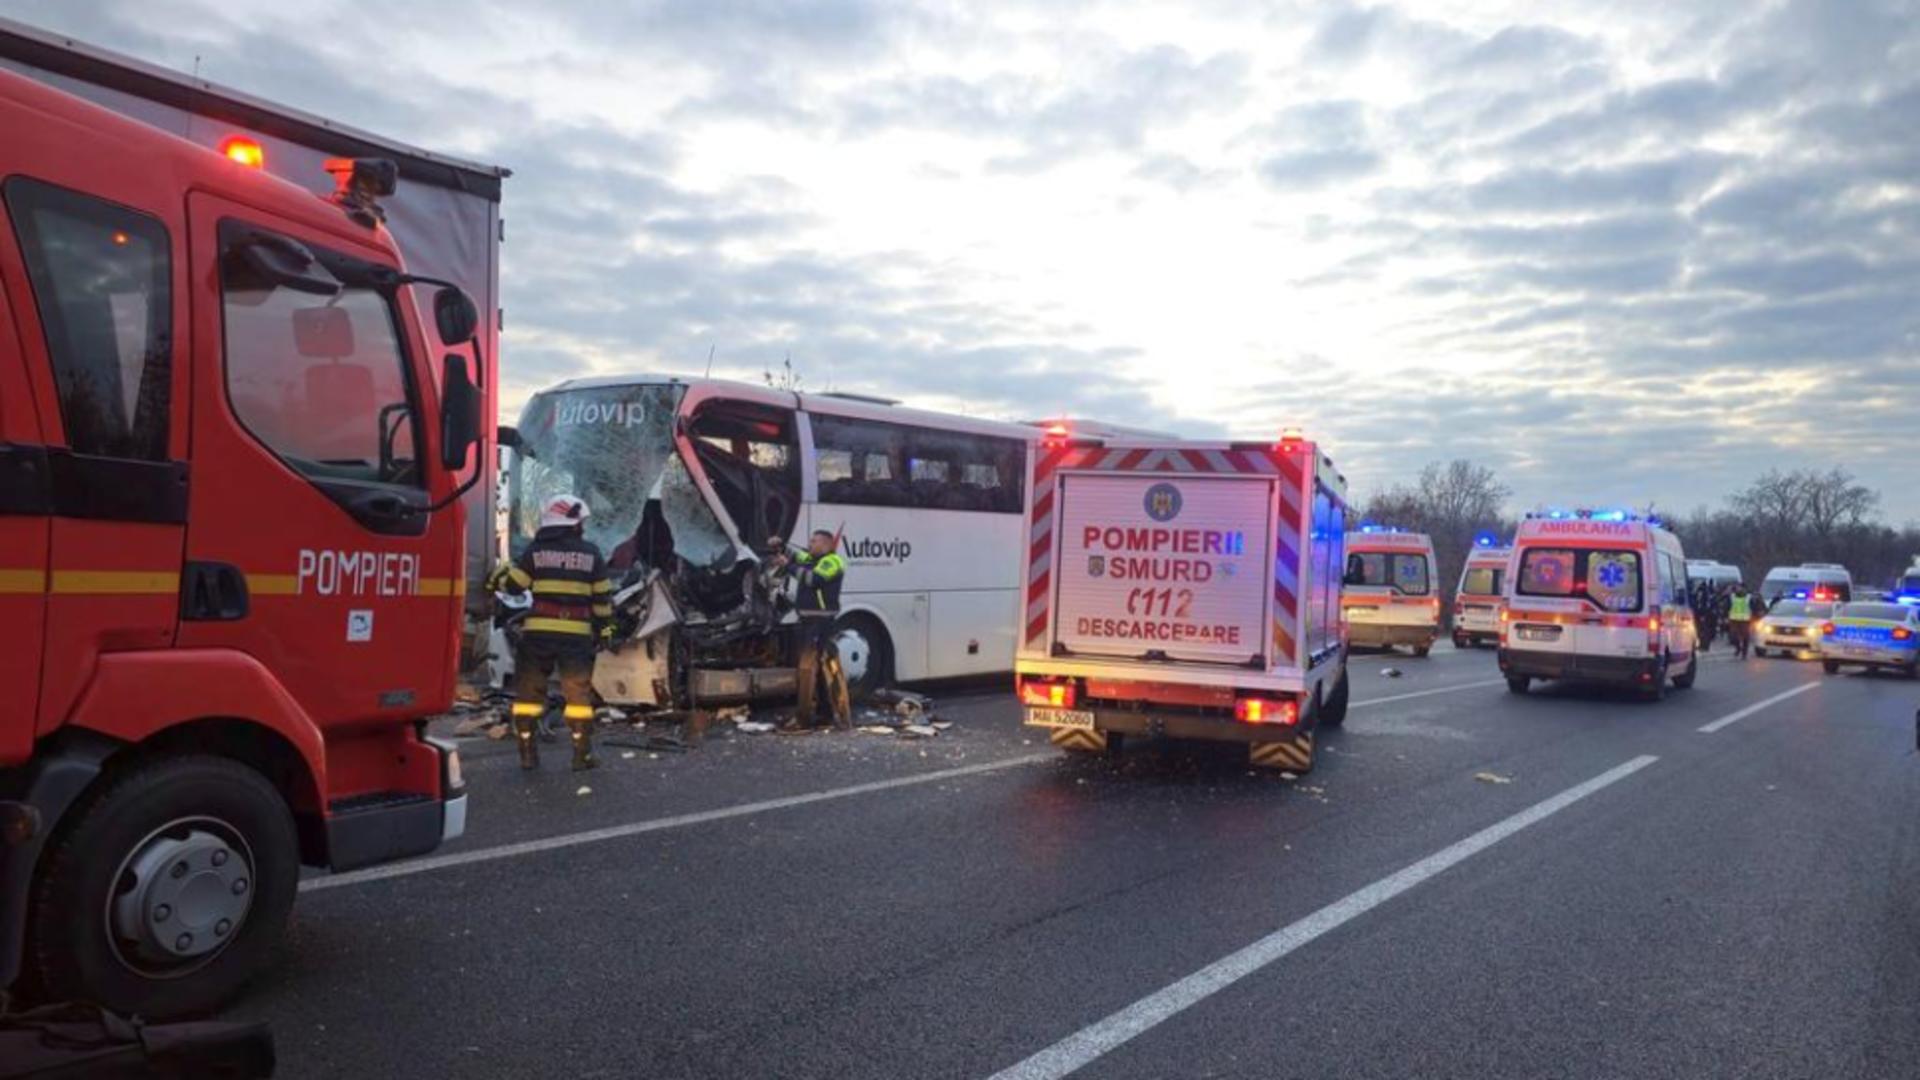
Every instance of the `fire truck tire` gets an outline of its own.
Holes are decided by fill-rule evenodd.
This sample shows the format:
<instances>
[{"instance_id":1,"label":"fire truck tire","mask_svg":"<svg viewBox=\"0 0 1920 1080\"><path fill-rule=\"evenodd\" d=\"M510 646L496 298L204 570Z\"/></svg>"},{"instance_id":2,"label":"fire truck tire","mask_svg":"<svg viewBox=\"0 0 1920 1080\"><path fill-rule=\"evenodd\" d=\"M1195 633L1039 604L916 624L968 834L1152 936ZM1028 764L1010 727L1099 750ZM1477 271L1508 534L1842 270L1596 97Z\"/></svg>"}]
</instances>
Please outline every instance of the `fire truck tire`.
<instances>
[{"instance_id":1,"label":"fire truck tire","mask_svg":"<svg viewBox=\"0 0 1920 1080\"><path fill-rule=\"evenodd\" d=\"M1342 725L1347 715L1350 698L1350 689L1348 673L1343 669L1332 690L1321 703L1317 712L1317 725L1336 728Z\"/></svg>"},{"instance_id":2,"label":"fire truck tire","mask_svg":"<svg viewBox=\"0 0 1920 1080\"><path fill-rule=\"evenodd\" d=\"M842 667L846 674L850 695L854 701L865 701L892 679L892 657L891 644L883 626L872 615L856 612L843 615L836 620L830 632L840 656Z\"/></svg>"},{"instance_id":3,"label":"fire truck tire","mask_svg":"<svg viewBox=\"0 0 1920 1080\"><path fill-rule=\"evenodd\" d=\"M44 857L30 900L29 939L34 981L49 1001L93 1001L115 1012L159 1019L205 1014L225 1002L268 962L279 941L298 886L299 848L293 817L278 790L260 773L236 761L205 755L157 757L113 776L77 810Z\"/></svg>"}]
</instances>

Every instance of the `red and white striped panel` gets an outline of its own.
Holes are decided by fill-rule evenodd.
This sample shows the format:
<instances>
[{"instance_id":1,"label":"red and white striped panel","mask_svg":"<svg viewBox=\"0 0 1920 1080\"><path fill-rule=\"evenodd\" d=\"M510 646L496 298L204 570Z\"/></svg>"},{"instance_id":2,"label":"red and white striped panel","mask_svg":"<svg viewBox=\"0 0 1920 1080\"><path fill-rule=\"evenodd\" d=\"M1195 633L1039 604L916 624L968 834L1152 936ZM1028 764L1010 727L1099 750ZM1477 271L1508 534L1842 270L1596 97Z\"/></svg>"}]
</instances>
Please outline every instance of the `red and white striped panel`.
<instances>
[{"instance_id":1,"label":"red and white striped panel","mask_svg":"<svg viewBox=\"0 0 1920 1080\"><path fill-rule=\"evenodd\" d=\"M1274 638L1277 663L1295 663L1299 633L1300 538L1306 513L1303 476L1313 452L1304 445L1286 452L1181 448L1156 449L1054 446L1042 448L1035 472L1030 515L1030 553L1025 615L1025 642L1030 646L1040 643L1045 635L1049 614L1056 475L1061 470L1157 473L1278 475L1281 494L1274 566Z\"/></svg>"}]
</instances>

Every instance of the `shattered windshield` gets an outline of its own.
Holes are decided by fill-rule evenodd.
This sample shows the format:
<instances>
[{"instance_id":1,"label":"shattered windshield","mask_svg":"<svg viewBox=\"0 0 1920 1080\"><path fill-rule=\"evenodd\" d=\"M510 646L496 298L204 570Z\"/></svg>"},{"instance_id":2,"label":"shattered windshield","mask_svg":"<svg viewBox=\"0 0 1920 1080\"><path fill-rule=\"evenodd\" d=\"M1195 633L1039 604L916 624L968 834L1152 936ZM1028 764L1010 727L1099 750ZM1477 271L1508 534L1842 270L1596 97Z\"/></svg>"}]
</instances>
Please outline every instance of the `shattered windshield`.
<instances>
[{"instance_id":1,"label":"shattered windshield","mask_svg":"<svg viewBox=\"0 0 1920 1080\"><path fill-rule=\"evenodd\" d=\"M541 507L554 496L571 493L585 500L590 512L585 535L607 554L635 536L649 499L660 496L664 477L668 489L663 503L681 547L690 542L696 550L681 553L695 562L711 561L726 543L725 534L699 495L674 449L675 417L683 387L653 384L564 391L536 395L523 412L509 486L509 544L516 553L535 536Z\"/></svg>"}]
</instances>

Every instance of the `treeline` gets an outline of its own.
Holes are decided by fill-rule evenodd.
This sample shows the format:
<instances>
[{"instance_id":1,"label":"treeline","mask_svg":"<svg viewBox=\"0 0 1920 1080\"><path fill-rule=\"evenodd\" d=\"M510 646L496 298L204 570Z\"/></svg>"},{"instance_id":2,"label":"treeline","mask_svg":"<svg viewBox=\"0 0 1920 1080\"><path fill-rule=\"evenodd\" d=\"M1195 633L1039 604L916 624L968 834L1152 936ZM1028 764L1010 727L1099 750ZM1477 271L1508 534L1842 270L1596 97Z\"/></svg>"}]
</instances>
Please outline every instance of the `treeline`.
<instances>
[{"instance_id":1,"label":"treeline","mask_svg":"<svg viewBox=\"0 0 1920 1080\"><path fill-rule=\"evenodd\" d=\"M1710 558L1739 567L1748 584L1756 587L1771 567L1814 561L1844 564L1861 585L1885 587L1920 554L1920 526L1892 527L1880 518L1880 494L1862 484L1844 469L1769 471L1716 510L1704 507L1669 521L1692 558Z\"/></svg>"},{"instance_id":2,"label":"treeline","mask_svg":"<svg viewBox=\"0 0 1920 1080\"><path fill-rule=\"evenodd\" d=\"M1881 496L1842 468L1827 470L1771 470L1726 500L1719 510L1703 506L1688 514L1667 517L1667 524L1680 536L1689 558L1709 558L1739 567L1746 582L1755 587L1773 566L1829 561L1846 566L1859 584L1885 587L1920 554L1920 526L1893 527L1881 520ZM1509 542L1519 521L1506 507L1512 492L1491 469L1465 459L1428 464L1413 483L1394 485L1373 494L1362 506L1361 519L1432 535L1438 562L1435 587L1448 605L1475 537L1488 531Z\"/></svg>"}]
</instances>

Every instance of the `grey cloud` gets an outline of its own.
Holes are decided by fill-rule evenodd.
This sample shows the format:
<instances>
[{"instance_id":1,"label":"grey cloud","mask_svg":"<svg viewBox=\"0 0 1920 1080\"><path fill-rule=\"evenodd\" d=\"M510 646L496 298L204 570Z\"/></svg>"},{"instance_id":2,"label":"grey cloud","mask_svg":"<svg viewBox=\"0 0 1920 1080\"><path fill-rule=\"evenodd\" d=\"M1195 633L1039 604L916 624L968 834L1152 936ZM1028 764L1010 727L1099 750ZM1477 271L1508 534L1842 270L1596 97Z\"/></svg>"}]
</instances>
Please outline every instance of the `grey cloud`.
<instances>
[{"instance_id":1,"label":"grey cloud","mask_svg":"<svg viewBox=\"0 0 1920 1080\"><path fill-rule=\"evenodd\" d=\"M1366 109L1359 101L1329 100L1295 106L1282 111L1272 122L1252 137L1272 150L1257 165L1258 176L1275 188L1313 188L1340 181L1358 179L1380 170L1385 157L1372 145Z\"/></svg>"},{"instance_id":2,"label":"grey cloud","mask_svg":"<svg viewBox=\"0 0 1920 1080\"><path fill-rule=\"evenodd\" d=\"M1222 53L1200 58L1176 47L1163 45L1117 55L1082 82L1063 82L1026 75L998 74L976 81L949 76L899 78L857 85L844 95L841 111L843 129L854 135L899 128L944 131L1013 144L1015 150L996 159L1001 169L1030 172L1083 152L1140 149L1154 125L1177 121L1199 111L1235 105L1247 91L1248 58L1239 53Z\"/></svg>"}]
</instances>

